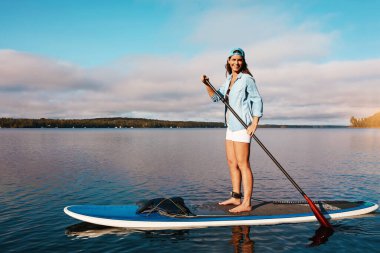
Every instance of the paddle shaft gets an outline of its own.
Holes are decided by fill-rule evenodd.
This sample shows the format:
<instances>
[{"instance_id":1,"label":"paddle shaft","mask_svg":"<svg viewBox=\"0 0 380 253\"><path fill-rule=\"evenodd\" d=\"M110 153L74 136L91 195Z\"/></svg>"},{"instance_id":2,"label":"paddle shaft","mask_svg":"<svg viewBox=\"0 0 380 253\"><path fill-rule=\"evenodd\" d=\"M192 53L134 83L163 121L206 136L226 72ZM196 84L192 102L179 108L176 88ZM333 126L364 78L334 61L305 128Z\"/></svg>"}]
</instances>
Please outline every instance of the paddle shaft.
<instances>
[{"instance_id":1,"label":"paddle shaft","mask_svg":"<svg viewBox=\"0 0 380 253\"><path fill-rule=\"evenodd\" d=\"M277 166L283 173L292 184L298 190L308 203L314 214L321 225L328 228L332 228L331 224L330 224L320 211L313 202L299 186L287 172L277 160L269 151L264 145L258 138L254 133L252 137L265 152ZM232 108L229 104L224 98L211 84L208 80L205 80L206 84L215 92L220 99L227 107L230 111L239 121L244 127L246 129L249 127Z\"/></svg>"}]
</instances>

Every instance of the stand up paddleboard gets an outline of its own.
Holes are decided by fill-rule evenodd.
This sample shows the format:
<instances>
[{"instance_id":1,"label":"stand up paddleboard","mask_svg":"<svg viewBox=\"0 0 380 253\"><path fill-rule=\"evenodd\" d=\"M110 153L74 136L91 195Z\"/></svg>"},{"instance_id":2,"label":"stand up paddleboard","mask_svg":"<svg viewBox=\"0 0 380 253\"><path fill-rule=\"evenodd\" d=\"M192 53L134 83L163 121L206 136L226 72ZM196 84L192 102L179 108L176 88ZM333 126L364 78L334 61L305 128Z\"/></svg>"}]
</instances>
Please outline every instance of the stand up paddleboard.
<instances>
[{"instance_id":1,"label":"stand up paddleboard","mask_svg":"<svg viewBox=\"0 0 380 253\"><path fill-rule=\"evenodd\" d=\"M165 198L155 199L130 205L76 205L65 207L64 212L68 215L79 220L95 224L114 227L118 227L147 230L196 228L226 226L250 225L271 225L287 223L296 223L317 221L315 217L307 203L287 201L273 202L253 202L252 211L236 214L232 214L227 211L233 206L220 206L217 204L207 204L200 206L194 206L191 210L184 205L183 199L176 197L174 198ZM347 201L320 201L315 203L325 216L327 218L331 220L340 219L371 213L378 209L378 205L372 202L362 201L351 202Z\"/></svg>"}]
</instances>

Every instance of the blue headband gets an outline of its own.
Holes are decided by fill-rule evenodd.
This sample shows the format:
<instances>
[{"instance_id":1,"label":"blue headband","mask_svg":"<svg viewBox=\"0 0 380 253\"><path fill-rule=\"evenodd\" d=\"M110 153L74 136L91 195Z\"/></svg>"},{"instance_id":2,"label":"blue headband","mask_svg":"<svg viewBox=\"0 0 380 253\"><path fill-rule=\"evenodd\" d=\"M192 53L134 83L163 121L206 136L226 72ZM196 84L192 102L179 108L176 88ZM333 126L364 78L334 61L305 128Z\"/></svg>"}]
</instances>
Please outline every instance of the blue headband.
<instances>
[{"instance_id":1,"label":"blue headband","mask_svg":"<svg viewBox=\"0 0 380 253\"><path fill-rule=\"evenodd\" d=\"M244 49L238 48L233 48L230 52L228 57L230 57L234 55L239 55L244 58L245 58L245 54L243 50Z\"/></svg>"}]
</instances>

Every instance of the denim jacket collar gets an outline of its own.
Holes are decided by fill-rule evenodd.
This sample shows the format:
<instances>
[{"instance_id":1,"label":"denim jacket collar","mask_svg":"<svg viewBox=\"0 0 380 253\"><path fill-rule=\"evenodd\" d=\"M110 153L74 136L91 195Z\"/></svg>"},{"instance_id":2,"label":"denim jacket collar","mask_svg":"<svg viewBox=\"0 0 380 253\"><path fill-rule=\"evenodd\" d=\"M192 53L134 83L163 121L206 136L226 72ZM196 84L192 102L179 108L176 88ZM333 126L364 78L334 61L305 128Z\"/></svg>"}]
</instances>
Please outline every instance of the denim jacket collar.
<instances>
[{"instance_id":1,"label":"denim jacket collar","mask_svg":"<svg viewBox=\"0 0 380 253\"><path fill-rule=\"evenodd\" d=\"M243 73L241 71L238 75L236 80L240 79L242 77ZM227 76L227 80L230 81L232 78L232 74L230 74Z\"/></svg>"}]
</instances>

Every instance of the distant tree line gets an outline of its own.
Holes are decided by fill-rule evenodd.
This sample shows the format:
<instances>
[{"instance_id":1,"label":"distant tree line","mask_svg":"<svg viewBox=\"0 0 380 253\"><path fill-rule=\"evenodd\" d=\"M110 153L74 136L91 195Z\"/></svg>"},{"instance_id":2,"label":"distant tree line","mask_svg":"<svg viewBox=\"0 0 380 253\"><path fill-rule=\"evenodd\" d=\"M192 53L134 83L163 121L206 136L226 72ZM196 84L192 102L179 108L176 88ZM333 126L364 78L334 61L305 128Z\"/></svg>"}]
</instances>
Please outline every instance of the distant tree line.
<instances>
[{"instance_id":1,"label":"distant tree line","mask_svg":"<svg viewBox=\"0 0 380 253\"><path fill-rule=\"evenodd\" d=\"M136 118L105 118L83 119L48 119L44 118L36 119L24 119L4 118L0 118L0 127L5 128L132 128L171 128L217 128L224 127L224 124L220 122L206 122L184 121L171 121Z\"/></svg>"},{"instance_id":2,"label":"distant tree line","mask_svg":"<svg viewBox=\"0 0 380 253\"><path fill-rule=\"evenodd\" d=\"M350 120L351 124L351 127L364 128L376 127L380 127L380 112L366 118L356 118L352 116Z\"/></svg>"},{"instance_id":3,"label":"distant tree line","mask_svg":"<svg viewBox=\"0 0 380 253\"><path fill-rule=\"evenodd\" d=\"M116 118L105 118L83 119L50 119L42 118L38 119L14 118L0 118L0 128L223 128L225 123L219 122L207 122L185 121L171 121L137 118L126 118L118 117ZM347 126L335 125L284 125L266 124L264 125L259 125L259 128L344 128Z\"/></svg>"}]
</instances>

